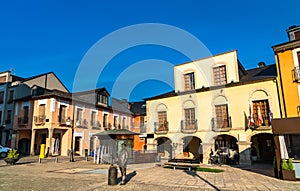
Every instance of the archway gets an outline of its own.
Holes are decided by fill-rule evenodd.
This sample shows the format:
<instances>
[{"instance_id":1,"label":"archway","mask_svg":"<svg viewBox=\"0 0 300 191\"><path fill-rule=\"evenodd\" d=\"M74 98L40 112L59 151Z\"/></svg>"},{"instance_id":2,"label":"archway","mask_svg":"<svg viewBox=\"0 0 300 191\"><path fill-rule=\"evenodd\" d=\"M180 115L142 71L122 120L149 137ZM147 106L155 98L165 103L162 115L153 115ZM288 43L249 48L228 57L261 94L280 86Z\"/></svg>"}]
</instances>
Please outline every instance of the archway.
<instances>
[{"instance_id":1,"label":"archway","mask_svg":"<svg viewBox=\"0 0 300 191\"><path fill-rule=\"evenodd\" d=\"M18 143L18 152L22 153L23 154L30 154L30 140L25 138L21 139L20 139Z\"/></svg>"},{"instance_id":2,"label":"archway","mask_svg":"<svg viewBox=\"0 0 300 191\"><path fill-rule=\"evenodd\" d=\"M216 138L215 143L215 150L221 149L222 150L228 149L232 149L238 152L238 146L237 142L238 142L236 138L230 135L225 135L226 134L222 135L218 135Z\"/></svg>"},{"instance_id":3,"label":"archway","mask_svg":"<svg viewBox=\"0 0 300 191\"><path fill-rule=\"evenodd\" d=\"M157 138L157 152L159 156L172 158L172 144L171 146L172 141L169 138L165 137L161 137Z\"/></svg>"},{"instance_id":4,"label":"archway","mask_svg":"<svg viewBox=\"0 0 300 191\"><path fill-rule=\"evenodd\" d=\"M200 138L193 136L188 136L183 138L183 153L184 157L193 158L191 159L196 159L197 161L202 163L203 161L203 153L202 142Z\"/></svg>"},{"instance_id":5,"label":"archway","mask_svg":"<svg viewBox=\"0 0 300 191\"><path fill-rule=\"evenodd\" d=\"M251 148L251 152L252 160L255 161L265 162L269 162L273 161L273 157L275 156L275 152L274 145L273 135L268 133L258 133L260 134L253 135L251 138L251 143L252 141Z\"/></svg>"}]
</instances>

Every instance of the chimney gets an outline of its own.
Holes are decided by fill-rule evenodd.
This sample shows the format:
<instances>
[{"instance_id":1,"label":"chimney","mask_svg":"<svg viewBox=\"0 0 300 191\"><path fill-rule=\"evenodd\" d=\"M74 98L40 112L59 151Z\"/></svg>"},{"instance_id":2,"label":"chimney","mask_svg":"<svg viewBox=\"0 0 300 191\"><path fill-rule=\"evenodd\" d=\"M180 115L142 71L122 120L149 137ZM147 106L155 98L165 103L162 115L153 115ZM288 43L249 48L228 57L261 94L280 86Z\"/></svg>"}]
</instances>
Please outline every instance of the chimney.
<instances>
[{"instance_id":1,"label":"chimney","mask_svg":"<svg viewBox=\"0 0 300 191\"><path fill-rule=\"evenodd\" d=\"M258 68L262 68L266 66L265 62L259 62L258 64Z\"/></svg>"}]
</instances>

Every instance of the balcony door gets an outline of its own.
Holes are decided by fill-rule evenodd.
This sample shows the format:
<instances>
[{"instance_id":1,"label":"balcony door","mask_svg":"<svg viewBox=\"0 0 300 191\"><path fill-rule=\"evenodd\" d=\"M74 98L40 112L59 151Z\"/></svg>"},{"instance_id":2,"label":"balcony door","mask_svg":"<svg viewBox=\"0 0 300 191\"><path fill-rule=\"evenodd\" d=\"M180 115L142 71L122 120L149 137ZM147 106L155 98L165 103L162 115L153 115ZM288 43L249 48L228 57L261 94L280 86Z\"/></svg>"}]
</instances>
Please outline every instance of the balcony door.
<instances>
[{"instance_id":1,"label":"balcony door","mask_svg":"<svg viewBox=\"0 0 300 191\"><path fill-rule=\"evenodd\" d=\"M222 104L224 105L216 105L215 108L216 118L216 122L217 128L224 128L229 127L228 116L228 108L227 104Z\"/></svg>"}]
</instances>

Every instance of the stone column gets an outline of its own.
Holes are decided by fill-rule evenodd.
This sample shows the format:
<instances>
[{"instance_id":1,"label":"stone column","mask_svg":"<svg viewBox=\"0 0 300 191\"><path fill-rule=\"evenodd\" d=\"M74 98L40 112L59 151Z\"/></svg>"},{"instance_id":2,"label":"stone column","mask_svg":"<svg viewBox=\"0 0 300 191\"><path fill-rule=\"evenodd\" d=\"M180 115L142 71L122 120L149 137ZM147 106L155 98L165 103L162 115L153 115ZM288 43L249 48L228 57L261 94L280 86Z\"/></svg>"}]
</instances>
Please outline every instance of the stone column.
<instances>
[{"instance_id":1,"label":"stone column","mask_svg":"<svg viewBox=\"0 0 300 191\"><path fill-rule=\"evenodd\" d=\"M237 143L239 147L239 156L240 160L239 161L240 165L251 165L251 142L247 142L245 141L241 142L241 141Z\"/></svg>"},{"instance_id":2,"label":"stone column","mask_svg":"<svg viewBox=\"0 0 300 191\"><path fill-rule=\"evenodd\" d=\"M54 129L50 128L49 130L48 128L48 136L49 134L48 139L49 137L49 142L46 149L47 149L48 156L52 156L53 146L52 141L53 133Z\"/></svg>"},{"instance_id":3,"label":"stone column","mask_svg":"<svg viewBox=\"0 0 300 191\"><path fill-rule=\"evenodd\" d=\"M203 164L208 164L209 157L210 151L212 148L214 151L214 144L208 143L202 143L203 155Z\"/></svg>"},{"instance_id":4,"label":"stone column","mask_svg":"<svg viewBox=\"0 0 300 191\"><path fill-rule=\"evenodd\" d=\"M31 138L30 153L33 157L35 155L34 146L35 142L36 130L33 129L32 131Z\"/></svg>"}]
</instances>

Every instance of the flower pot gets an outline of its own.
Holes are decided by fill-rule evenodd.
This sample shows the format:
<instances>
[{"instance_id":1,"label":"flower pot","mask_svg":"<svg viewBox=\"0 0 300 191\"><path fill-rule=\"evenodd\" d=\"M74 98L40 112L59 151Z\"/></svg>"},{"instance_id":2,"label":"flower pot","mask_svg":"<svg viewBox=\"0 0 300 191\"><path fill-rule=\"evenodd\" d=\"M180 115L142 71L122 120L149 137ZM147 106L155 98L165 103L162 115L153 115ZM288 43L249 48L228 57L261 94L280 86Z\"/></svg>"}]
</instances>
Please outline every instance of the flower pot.
<instances>
[{"instance_id":1,"label":"flower pot","mask_svg":"<svg viewBox=\"0 0 300 191\"><path fill-rule=\"evenodd\" d=\"M293 170L282 170L282 174L283 180L288 180L295 181L296 179L295 175L295 171Z\"/></svg>"},{"instance_id":2,"label":"flower pot","mask_svg":"<svg viewBox=\"0 0 300 191\"><path fill-rule=\"evenodd\" d=\"M8 164L13 165L20 159L18 158L4 158L4 161Z\"/></svg>"}]
</instances>

